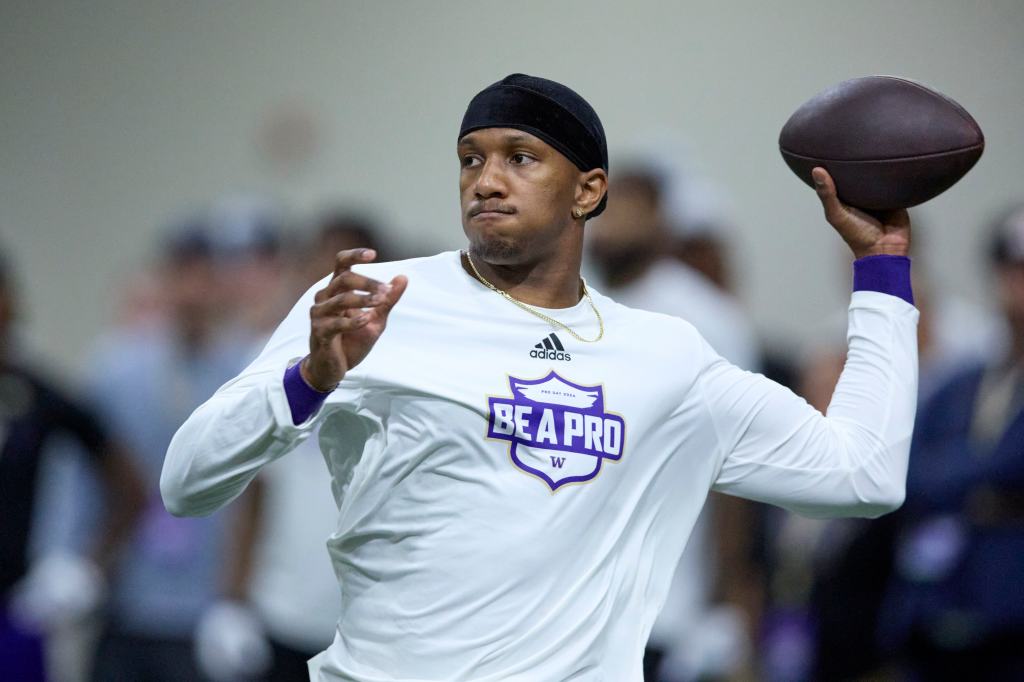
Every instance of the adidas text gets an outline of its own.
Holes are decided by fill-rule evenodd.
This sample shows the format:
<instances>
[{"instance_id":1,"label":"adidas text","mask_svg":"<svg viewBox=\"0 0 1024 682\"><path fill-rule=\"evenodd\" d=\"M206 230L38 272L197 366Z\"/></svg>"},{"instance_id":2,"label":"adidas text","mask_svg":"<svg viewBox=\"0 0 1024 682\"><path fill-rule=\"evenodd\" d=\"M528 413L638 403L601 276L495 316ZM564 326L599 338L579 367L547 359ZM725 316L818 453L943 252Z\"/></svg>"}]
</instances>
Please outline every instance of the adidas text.
<instances>
[{"instance_id":1,"label":"adidas text","mask_svg":"<svg viewBox=\"0 0 1024 682\"><path fill-rule=\"evenodd\" d=\"M540 350L534 349L530 351L530 357L541 359L558 360L571 361L571 357L570 353L566 352L544 349Z\"/></svg>"}]
</instances>

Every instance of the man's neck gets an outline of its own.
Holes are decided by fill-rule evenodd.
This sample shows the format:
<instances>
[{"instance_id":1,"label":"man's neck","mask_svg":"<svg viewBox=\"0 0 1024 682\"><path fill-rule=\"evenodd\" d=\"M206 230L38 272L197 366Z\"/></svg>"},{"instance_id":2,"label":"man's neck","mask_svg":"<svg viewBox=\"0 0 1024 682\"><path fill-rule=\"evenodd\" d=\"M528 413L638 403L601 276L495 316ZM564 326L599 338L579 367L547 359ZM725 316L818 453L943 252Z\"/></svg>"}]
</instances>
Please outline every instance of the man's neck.
<instances>
[{"instance_id":1,"label":"man's neck","mask_svg":"<svg viewBox=\"0 0 1024 682\"><path fill-rule=\"evenodd\" d=\"M534 263L509 265L489 263L476 253L472 253L470 262L464 254L462 261L463 268L472 278L485 280L498 289L502 290L520 302L544 308L567 308L575 306L582 297L582 281L580 276L581 249L562 258L542 260ZM479 277L473 270L474 265Z\"/></svg>"}]
</instances>

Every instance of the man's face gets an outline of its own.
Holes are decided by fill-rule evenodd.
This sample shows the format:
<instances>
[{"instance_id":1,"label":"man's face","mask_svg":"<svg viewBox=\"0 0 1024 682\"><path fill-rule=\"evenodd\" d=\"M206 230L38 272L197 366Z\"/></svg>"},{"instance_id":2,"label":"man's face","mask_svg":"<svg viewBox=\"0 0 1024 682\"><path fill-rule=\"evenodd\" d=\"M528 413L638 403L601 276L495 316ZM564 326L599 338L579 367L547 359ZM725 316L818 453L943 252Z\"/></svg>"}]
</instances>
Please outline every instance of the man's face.
<instances>
[{"instance_id":1,"label":"man's face","mask_svg":"<svg viewBox=\"0 0 1024 682\"><path fill-rule=\"evenodd\" d=\"M216 316L223 306L225 290L216 265L210 257L196 256L181 259L167 264L163 274L163 285L172 318L180 325L187 327L202 327L207 324Z\"/></svg>"},{"instance_id":2,"label":"man's face","mask_svg":"<svg viewBox=\"0 0 1024 682\"><path fill-rule=\"evenodd\" d=\"M571 216L581 175L575 165L559 152L535 136L515 129L503 128L487 128L469 133L460 140L457 148L461 166L460 187L463 229L474 251L491 263L508 265L534 262L552 249L558 239L563 237L572 222Z\"/></svg>"}]
</instances>

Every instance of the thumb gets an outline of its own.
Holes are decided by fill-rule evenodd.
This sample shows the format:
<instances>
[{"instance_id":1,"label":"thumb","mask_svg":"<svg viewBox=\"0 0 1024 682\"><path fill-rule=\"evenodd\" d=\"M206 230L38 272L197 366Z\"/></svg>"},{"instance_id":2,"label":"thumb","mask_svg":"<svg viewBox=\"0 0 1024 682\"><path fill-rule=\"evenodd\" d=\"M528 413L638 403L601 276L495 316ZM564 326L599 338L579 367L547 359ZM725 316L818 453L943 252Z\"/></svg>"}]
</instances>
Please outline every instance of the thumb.
<instances>
[{"instance_id":1,"label":"thumb","mask_svg":"<svg viewBox=\"0 0 1024 682\"><path fill-rule=\"evenodd\" d=\"M838 199L835 184L829 173L824 168L816 167L812 171L812 177L817 195L822 204L825 214L827 220L831 223L840 218L845 211L843 205Z\"/></svg>"},{"instance_id":2,"label":"thumb","mask_svg":"<svg viewBox=\"0 0 1024 682\"><path fill-rule=\"evenodd\" d=\"M390 289L384 302L378 306L382 318L386 318L390 311L395 306L402 296L408 285L408 278L403 275L398 275L390 281Z\"/></svg>"}]
</instances>

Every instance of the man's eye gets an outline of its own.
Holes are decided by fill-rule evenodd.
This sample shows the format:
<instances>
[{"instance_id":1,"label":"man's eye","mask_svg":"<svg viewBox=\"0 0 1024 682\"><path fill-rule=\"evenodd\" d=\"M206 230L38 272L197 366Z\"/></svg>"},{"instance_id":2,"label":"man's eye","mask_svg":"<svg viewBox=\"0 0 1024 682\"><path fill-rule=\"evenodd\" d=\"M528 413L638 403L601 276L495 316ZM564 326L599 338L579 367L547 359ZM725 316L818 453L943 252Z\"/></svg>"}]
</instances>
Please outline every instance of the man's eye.
<instances>
[{"instance_id":1,"label":"man's eye","mask_svg":"<svg viewBox=\"0 0 1024 682\"><path fill-rule=\"evenodd\" d=\"M478 165L479 160L473 156L465 156L461 158L461 164L463 168L466 168Z\"/></svg>"},{"instance_id":2,"label":"man's eye","mask_svg":"<svg viewBox=\"0 0 1024 682\"><path fill-rule=\"evenodd\" d=\"M517 153L512 155L511 159L514 164L521 165L529 163L535 159L525 154L521 153Z\"/></svg>"}]
</instances>

